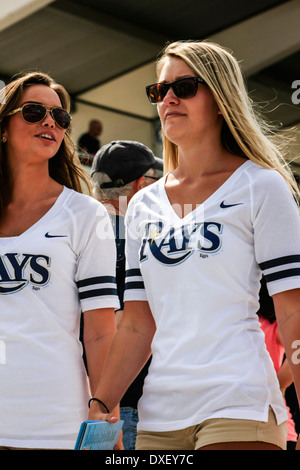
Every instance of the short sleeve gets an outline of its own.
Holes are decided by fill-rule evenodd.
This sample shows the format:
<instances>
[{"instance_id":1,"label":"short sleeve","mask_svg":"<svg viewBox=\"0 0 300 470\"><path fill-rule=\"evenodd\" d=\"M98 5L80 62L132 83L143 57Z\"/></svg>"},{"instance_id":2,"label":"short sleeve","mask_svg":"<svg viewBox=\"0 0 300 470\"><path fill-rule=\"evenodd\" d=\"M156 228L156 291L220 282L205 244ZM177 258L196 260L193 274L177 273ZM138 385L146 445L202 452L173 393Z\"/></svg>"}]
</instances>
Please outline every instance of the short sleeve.
<instances>
[{"instance_id":1,"label":"short sleeve","mask_svg":"<svg viewBox=\"0 0 300 470\"><path fill-rule=\"evenodd\" d=\"M138 211L132 199L129 204L125 220L126 242L125 246L126 268L126 273L125 288L124 301L137 300L146 301L147 297L140 267L140 252L143 242L141 228L142 226L140 218L141 215Z\"/></svg>"},{"instance_id":2,"label":"short sleeve","mask_svg":"<svg viewBox=\"0 0 300 470\"><path fill-rule=\"evenodd\" d=\"M263 170L263 177L253 185L253 210L254 246L256 259L265 277L268 289L270 295L300 287L300 220L298 207L285 180L278 172L271 170Z\"/></svg>"},{"instance_id":3,"label":"short sleeve","mask_svg":"<svg viewBox=\"0 0 300 470\"><path fill-rule=\"evenodd\" d=\"M114 234L110 219L105 208L101 203L94 204L82 226L82 230L81 234L82 238L80 252L78 255L76 279L82 311L85 311L100 308L119 308L119 303L116 282L116 247Z\"/></svg>"}]
</instances>

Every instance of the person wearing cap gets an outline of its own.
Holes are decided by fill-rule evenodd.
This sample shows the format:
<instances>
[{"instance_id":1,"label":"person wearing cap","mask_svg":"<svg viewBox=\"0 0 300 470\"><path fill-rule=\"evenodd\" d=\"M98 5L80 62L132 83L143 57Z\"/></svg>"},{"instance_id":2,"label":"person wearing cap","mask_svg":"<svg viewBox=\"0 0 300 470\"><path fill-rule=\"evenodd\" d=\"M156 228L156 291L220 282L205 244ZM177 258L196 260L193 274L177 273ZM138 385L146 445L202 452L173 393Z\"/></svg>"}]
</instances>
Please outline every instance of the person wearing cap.
<instances>
[{"instance_id":1,"label":"person wearing cap","mask_svg":"<svg viewBox=\"0 0 300 470\"><path fill-rule=\"evenodd\" d=\"M148 176L148 171L152 169L162 171L163 168L162 159L155 157L152 151L142 143L136 141L122 140L117 140L105 145L96 153L92 166L91 175L92 176L98 173L103 173L109 178L100 182L101 189L114 188L123 188L129 184L144 177L148 178L153 176L151 170ZM143 182L142 186L148 184ZM97 183L99 184L98 176Z\"/></svg>"},{"instance_id":2,"label":"person wearing cap","mask_svg":"<svg viewBox=\"0 0 300 470\"><path fill-rule=\"evenodd\" d=\"M93 180L93 196L105 205L111 219L115 234L117 253L116 277L120 308L116 313L116 322L119 323L122 317L124 304L123 299L125 280L125 237L124 218L129 201L136 192L159 179L159 174L163 169L162 159L155 157L150 149L141 143L134 141L113 141L100 149L95 156L92 167L91 175ZM120 404L120 417L124 420L123 431L123 444L125 450L135 450L136 428L138 420L137 404L142 392L143 385L151 360L150 358L139 374L124 394Z\"/></svg>"}]
</instances>

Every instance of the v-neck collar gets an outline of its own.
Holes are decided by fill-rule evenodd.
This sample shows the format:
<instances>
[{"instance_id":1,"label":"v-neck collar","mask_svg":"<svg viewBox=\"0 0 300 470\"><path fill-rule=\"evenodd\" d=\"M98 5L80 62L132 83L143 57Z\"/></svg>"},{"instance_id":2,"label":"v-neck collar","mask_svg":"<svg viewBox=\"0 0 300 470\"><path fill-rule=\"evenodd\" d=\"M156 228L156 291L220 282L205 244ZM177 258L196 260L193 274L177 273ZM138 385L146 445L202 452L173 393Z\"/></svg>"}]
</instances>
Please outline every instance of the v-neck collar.
<instances>
[{"instance_id":1,"label":"v-neck collar","mask_svg":"<svg viewBox=\"0 0 300 470\"><path fill-rule=\"evenodd\" d=\"M165 184L170 172L163 176L160 181L160 194L162 203L163 203L177 220L183 221L189 218L193 218L199 210L203 210L203 206L207 205L221 197L222 193L228 190L228 187L233 184L236 179L243 170L253 162L251 160L247 160L235 170L219 188L214 192L201 204L197 205L197 207L182 217L179 216L174 209L174 208L169 199L166 189Z\"/></svg>"},{"instance_id":2,"label":"v-neck collar","mask_svg":"<svg viewBox=\"0 0 300 470\"><path fill-rule=\"evenodd\" d=\"M10 237L0 237L0 246L8 246L11 244L16 245L14 244L20 241L21 242L26 238L32 234L38 227L47 222L62 204L63 204L68 193L68 188L64 186L63 189L52 206L39 220L26 230L18 236Z\"/></svg>"}]
</instances>

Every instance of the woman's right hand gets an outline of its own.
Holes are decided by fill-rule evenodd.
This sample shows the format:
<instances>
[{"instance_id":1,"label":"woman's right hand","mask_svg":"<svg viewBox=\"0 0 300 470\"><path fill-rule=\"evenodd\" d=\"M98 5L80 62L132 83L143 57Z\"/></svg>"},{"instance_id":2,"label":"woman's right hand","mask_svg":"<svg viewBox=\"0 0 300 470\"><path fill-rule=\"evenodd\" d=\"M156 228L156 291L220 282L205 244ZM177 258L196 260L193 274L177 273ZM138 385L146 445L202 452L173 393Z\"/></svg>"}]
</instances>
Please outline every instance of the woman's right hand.
<instances>
[{"instance_id":1,"label":"woman's right hand","mask_svg":"<svg viewBox=\"0 0 300 470\"><path fill-rule=\"evenodd\" d=\"M116 413L117 410L113 410L113 412L107 413L103 411L104 407L106 408L106 407L101 401L96 398L92 398L89 402L89 412L88 419L91 420L100 420L107 421L113 423L117 421L118 421L118 412Z\"/></svg>"},{"instance_id":2,"label":"woman's right hand","mask_svg":"<svg viewBox=\"0 0 300 470\"><path fill-rule=\"evenodd\" d=\"M89 415L88 416L88 420L95 420L106 421L110 423L114 423L118 421L119 419L120 418L116 415L119 414L114 412L110 413L104 413L101 409L101 405L95 401L92 401L90 405ZM122 441L122 431L114 448L114 450L122 450L124 449Z\"/></svg>"}]
</instances>

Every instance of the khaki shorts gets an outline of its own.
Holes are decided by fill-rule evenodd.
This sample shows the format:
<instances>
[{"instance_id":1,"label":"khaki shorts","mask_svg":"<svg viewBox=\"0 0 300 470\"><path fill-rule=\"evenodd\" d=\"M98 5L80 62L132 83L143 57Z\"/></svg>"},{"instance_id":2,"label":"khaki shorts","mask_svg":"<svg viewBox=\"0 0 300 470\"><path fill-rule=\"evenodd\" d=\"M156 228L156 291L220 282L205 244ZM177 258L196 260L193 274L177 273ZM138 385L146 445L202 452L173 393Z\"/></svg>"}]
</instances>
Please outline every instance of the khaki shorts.
<instances>
[{"instance_id":1,"label":"khaki shorts","mask_svg":"<svg viewBox=\"0 0 300 470\"><path fill-rule=\"evenodd\" d=\"M261 442L275 445L284 451L286 448L286 441L287 435L286 422L277 425L275 416L273 411L270 407L268 422L250 420L218 418L206 420L199 425L189 427L178 431L160 432L155 432L139 431L137 435L136 446L136 450L196 450L208 445L220 443L239 442Z\"/></svg>"}]
</instances>

